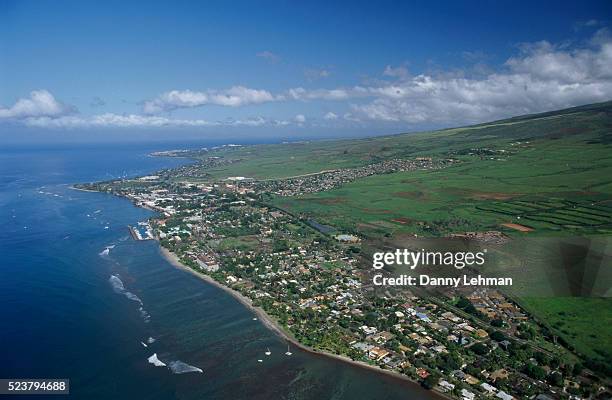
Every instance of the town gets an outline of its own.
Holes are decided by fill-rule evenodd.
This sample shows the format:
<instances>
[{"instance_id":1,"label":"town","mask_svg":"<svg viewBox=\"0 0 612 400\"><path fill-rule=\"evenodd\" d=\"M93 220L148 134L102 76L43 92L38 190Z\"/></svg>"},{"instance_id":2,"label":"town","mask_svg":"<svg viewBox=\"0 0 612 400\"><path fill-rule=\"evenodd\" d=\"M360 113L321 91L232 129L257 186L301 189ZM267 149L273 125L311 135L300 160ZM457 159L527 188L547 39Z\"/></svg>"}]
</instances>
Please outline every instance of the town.
<instances>
[{"instance_id":1,"label":"town","mask_svg":"<svg viewBox=\"0 0 612 400\"><path fill-rule=\"evenodd\" d=\"M265 311L292 339L313 350L342 356L396 373L449 396L467 400L493 398L505 400L524 398L541 400L556 399L609 398L610 390L607 378L586 367L543 326L532 320L516 302L497 289L483 287L445 288L443 292L434 293L417 288L376 288L368 274L372 264L363 253L359 237L352 235L329 235L303 220L265 203L265 195L292 196L334 188L359 177L415 169L442 168L453 160L412 159L392 160L353 169L343 169L279 180L260 181L238 177L213 181L203 179L200 164L164 171L152 176L82 185L86 189L113 193L131 199L136 205L158 212L145 226L162 246L177 256L183 264L238 292ZM220 165L226 161L218 158L205 158L204 165Z\"/></svg>"}]
</instances>

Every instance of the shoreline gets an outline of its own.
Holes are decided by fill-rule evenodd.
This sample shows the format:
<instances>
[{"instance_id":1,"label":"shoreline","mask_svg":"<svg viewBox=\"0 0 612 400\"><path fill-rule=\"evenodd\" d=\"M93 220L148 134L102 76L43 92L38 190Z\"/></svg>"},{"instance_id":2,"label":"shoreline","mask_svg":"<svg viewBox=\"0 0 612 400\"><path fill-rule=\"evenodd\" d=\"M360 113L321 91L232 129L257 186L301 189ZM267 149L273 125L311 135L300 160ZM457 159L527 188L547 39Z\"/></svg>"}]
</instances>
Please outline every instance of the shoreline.
<instances>
[{"instance_id":1,"label":"shoreline","mask_svg":"<svg viewBox=\"0 0 612 400\"><path fill-rule=\"evenodd\" d=\"M250 299L237 291L218 282L208 275L196 271L180 262L178 256L162 246L158 242L160 254L174 267L189 273L202 280L224 291L250 310L254 312L258 319L267 328L284 340L290 343L301 350L313 355L325 357L347 363L351 365L385 375L390 378L397 379L415 386L424 392L434 397L455 400L446 393L434 389L428 390L422 387L419 382L414 380L407 376L391 370L385 370L377 366L371 365L361 361L357 361L345 356L314 349L301 343L289 333L261 308L253 305Z\"/></svg>"},{"instance_id":2,"label":"shoreline","mask_svg":"<svg viewBox=\"0 0 612 400\"><path fill-rule=\"evenodd\" d=\"M264 326L282 339L299 349L310 354L318 357L322 357L346 363L359 368L366 369L375 373L381 374L388 378L400 381L404 384L408 384L414 388L421 391L424 395L434 398L449 400L456 400L456 398L451 396L447 393L434 388L429 390L422 387L418 381L398 372L383 369L377 366L354 360L348 357L324 351L316 350L301 343L289 333L261 308L253 305L251 299L233 289L218 282L211 277L203 273L196 271L182 263L176 254L163 247L159 241L159 238L155 237L159 249L160 255L174 267L191 274L197 278L218 288L231 296L257 316L258 320L262 322ZM160 210L156 210L143 204L137 204L133 201L130 201L135 207L142 208L158 214ZM71 189L85 192L102 193L101 191L78 188L71 185ZM108 193L113 195L118 196L114 193Z\"/></svg>"},{"instance_id":3,"label":"shoreline","mask_svg":"<svg viewBox=\"0 0 612 400\"><path fill-rule=\"evenodd\" d=\"M68 188L72 190L83 191L81 192L99 193L103 193L101 192L96 190L92 190L88 189L78 188L73 185L70 185Z\"/></svg>"}]
</instances>

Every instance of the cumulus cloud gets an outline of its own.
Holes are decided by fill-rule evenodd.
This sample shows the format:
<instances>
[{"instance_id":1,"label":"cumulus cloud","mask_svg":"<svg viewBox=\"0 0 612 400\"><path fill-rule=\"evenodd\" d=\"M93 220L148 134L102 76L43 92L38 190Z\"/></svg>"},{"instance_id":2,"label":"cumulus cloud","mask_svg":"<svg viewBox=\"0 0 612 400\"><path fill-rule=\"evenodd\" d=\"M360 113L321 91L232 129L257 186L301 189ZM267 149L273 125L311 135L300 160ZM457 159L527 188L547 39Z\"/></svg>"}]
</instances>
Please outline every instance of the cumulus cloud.
<instances>
[{"instance_id":1,"label":"cumulus cloud","mask_svg":"<svg viewBox=\"0 0 612 400\"><path fill-rule=\"evenodd\" d=\"M153 114L183 108L190 108L208 105L216 105L233 107L270 102L278 99L268 91L249 88L242 86L234 86L225 90L209 90L202 92L187 90L173 90L162 94L156 98L145 102L143 107L143 111L148 114Z\"/></svg>"},{"instance_id":2,"label":"cumulus cloud","mask_svg":"<svg viewBox=\"0 0 612 400\"><path fill-rule=\"evenodd\" d=\"M338 115L332 112L327 112L324 116L323 118L326 120L334 120L338 119Z\"/></svg>"},{"instance_id":3,"label":"cumulus cloud","mask_svg":"<svg viewBox=\"0 0 612 400\"><path fill-rule=\"evenodd\" d=\"M612 40L606 30L599 30L588 45L580 48L571 48L566 45L554 45L545 41L521 45L519 54L508 59L500 70L493 72L485 68L476 77L466 78L471 74L449 73L410 75L405 67L386 67L382 74L396 79L376 85L329 89L307 89L300 87L288 90L283 98L304 101L321 100L334 101L351 101L351 112L345 115L345 119L352 121L363 120L414 123L469 123L567 107L612 99Z\"/></svg>"},{"instance_id":4,"label":"cumulus cloud","mask_svg":"<svg viewBox=\"0 0 612 400\"><path fill-rule=\"evenodd\" d=\"M0 106L0 119L22 119L32 117L55 117L71 113L75 111L74 107L67 106L55 99L53 95L46 90L36 90L31 92L29 98L20 98L13 106L6 108Z\"/></svg>"},{"instance_id":5,"label":"cumulus cloud","mask_svg":"<svg viewBox=\"0 0 612 400\"><path fill-rule=\"evenodd\" d=\"M549 110L612 99L612 41L605 31L600 31L594 37L590 47L574 49L542 42L521 46L521 53L507 60L502 70L479 78L468 78L453 76L435 76L422 74L390 84L376 87L359 88L358 93L366 92L375 98L364 104L351 104L352 113L360 118L382 121L417 123L468 123Z\"/></svg>"},{"instance_id":6,"label":"cumulus cloud","mask_svg":"<svg viewBox=\"0 0 612 400\"><path fill-rule=\"evenodd\" d=\"M410 75L406 66L386 66L382 75L394 79L363 86L309 89L296 87L276 95L264 90L258 90L237 86L225 91L208 91L204 92L178 91L168 92L145 104L145 111L151 114L163 111L209 104L237 106L275 101L341 101L350 102L350 120L365 120L416 123L463 123L480 122L491 119L567 107L587 103L612 99L612 41L606 30L600 30L594 35L589 44L580 48L572 48L566 44L555 45L545 41L521 45L517 55L508 59L496 72L482 67L479 74L446 73ZM483 58L481 53L468 53L473 58Z\"/></svg>"},{"instance_id":7,"label":"cumulus cloud","mask_svg":"<svg viewBox=\"0 0 612 400\"><path fill-rule=\"evenodd\" d=\"M302 114L298 114L294 117L294 121L299 124L302 124L306 122L306 117Z\"/></svg>"}]
</instances>

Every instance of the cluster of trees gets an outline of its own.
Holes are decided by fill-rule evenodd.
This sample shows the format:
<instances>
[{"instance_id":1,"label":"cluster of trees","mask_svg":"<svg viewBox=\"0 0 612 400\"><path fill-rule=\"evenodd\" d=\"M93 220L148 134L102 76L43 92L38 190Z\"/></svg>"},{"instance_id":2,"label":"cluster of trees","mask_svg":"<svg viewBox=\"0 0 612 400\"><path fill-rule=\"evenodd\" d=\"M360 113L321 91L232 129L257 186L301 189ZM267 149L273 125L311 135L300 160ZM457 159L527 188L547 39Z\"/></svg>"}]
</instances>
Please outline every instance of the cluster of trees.
<instances>
[{"instance_id":1,"label":"cluster of trees","mask_svg":"<svg viewBox=\"0 0 612 400\"><path fill-rule=\"evenodd\" d=\"M475 308L474 306L468 299L464 297L460 297L456 305L456 307L457 307L470 314L481 319L484 319L484 315Z\"/></svg>"}]
</instances>

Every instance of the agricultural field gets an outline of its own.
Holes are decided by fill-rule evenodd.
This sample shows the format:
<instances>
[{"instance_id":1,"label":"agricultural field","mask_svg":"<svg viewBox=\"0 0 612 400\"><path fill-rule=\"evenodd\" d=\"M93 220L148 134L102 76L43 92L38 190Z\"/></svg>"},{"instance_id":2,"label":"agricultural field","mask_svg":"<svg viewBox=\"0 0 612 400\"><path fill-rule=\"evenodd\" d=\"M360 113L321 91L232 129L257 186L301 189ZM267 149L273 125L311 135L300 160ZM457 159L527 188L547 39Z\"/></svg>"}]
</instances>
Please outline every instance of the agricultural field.
<instances>
[{"instance_id":1,"label":"agricultural field","mask_svg":"<svg viewBox=\"0 0 612 400\"><path fill-rule=\"evenodd\" d=\"M531 234L546 235L568 232L596 234L611 232L612 188L605 177L612 176L612 152L608 146L590 145L573 139L545 140L532 141L528 147L524 146L502 159L476 156L461 156L461 162L440 170L408 172L373 176L356 181L334 190L307 196L275 199L275 205L323 223L366 234L412 233L439 236L454 232L498 229L513 234L521 234L521 230L505 224L527 225Z\"/></svg>"},{"instance_id":2,"label":"agricultural field","mask_svg":"<svg viewBox=\"0 0 612 400\"><path fill-rule=\"evenodd\" d=\"M515 221L521 220L521 224L506 224L505 226L519 230L528 231L535 230L537 226L548 226L562 230L574 230L579 231L590 230L597 231L600 227L605 233L612 223L612 202L605 200L591 200L573 201L560 199L532 200L523 199L514 201L498 202L483 206L475 206L479 210L508 216ZM529 229L521 229L521 226Z\"/></svg>"}]
</instances>

